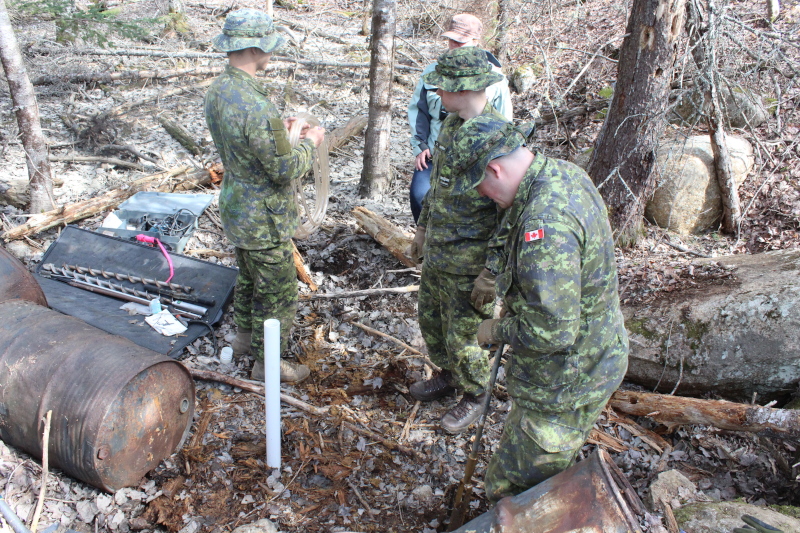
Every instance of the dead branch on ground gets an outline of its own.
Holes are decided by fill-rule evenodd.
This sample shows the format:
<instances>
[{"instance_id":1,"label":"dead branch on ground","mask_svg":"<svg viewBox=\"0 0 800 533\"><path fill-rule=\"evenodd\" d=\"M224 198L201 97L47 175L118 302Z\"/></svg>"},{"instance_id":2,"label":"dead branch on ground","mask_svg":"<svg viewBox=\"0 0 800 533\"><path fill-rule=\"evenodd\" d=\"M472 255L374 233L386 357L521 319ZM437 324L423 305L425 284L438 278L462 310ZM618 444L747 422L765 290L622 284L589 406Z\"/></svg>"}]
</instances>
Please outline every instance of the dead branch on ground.
<instances>
[{"instance_id":1,"label":"dead branch on ground","mask_svg":"<svg viewBox=\"0 0 800 533\"><path fill-rule=\"evenodd\" d=\"M388 250L391 254L403 264L409 267L416 267L415 262L405 255L405 251L411 243L412 239L391 223L382 217L363 207L360 206L353 209L352 213L361 227L370 235L382 246Z\"/></svg>"}]
</instances>

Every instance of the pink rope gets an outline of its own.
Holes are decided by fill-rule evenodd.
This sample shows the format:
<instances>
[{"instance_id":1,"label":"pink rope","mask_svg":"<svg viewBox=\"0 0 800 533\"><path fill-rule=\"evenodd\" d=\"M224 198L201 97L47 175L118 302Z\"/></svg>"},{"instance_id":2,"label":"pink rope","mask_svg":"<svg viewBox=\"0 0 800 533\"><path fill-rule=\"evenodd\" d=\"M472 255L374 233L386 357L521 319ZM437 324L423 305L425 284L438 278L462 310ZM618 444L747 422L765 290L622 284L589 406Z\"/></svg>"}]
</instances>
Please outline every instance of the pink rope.
<instances>
[{"instance_id":1,"label":"pink rope","mask_svg":"<svg viewBox=\"0 0 800 533\"><path fill-rule=\"evenodd\" d=\"M142 234L136 236L136 241L152 244L157 244L161 250L167 261L169 265L170 274L166 281L166 284L170 282L174 275L174 267L170 257L167 251L159 239L149 236Z\"/></svg>"}]
</instances>

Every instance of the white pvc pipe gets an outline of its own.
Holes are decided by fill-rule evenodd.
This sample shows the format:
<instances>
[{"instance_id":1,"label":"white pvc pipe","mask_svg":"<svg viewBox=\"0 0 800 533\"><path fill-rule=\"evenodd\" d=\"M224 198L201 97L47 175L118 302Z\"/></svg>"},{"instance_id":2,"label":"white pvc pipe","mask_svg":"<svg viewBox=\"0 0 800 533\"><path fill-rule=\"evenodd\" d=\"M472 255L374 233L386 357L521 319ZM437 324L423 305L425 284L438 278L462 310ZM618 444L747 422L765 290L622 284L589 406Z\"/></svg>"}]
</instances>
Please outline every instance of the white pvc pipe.
<instances>
[{"instance_id":1,"label":"white pvc pipe","mask_svg":"<svg viewBox=\"0 0 800 533\"><path fill-rule=\"evenodd\" d=\"M266 433L266 462L268 467L274 469L280 468L281 459L280 438L280 346L281 342L280 335L280 321L276 319L269 319L264 321L264 361L265 383Z\"/></svg>"}]
</instances>

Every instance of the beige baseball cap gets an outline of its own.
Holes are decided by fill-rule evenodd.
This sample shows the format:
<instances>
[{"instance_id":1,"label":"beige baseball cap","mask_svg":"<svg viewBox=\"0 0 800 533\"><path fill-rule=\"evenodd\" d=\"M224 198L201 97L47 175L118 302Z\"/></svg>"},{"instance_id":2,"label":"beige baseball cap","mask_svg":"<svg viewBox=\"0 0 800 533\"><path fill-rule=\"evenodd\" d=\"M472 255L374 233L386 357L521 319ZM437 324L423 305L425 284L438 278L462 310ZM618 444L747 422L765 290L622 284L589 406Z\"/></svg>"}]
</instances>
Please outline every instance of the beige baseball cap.
<instances>
[{"instance_id":1,"label":"beige baseball cap","mask_svg":"<svg viewBox=\"0 0 800 533\"><path fill-rule=\"evenodd\" d=\"M480 39L483 29L483 25L481 21L473 15L465 13L455 15L451 20L448 31L443 33L443 37L447 38L460 43L464 43L474 39L475 40Z\"/></svg>"}]
</instances>

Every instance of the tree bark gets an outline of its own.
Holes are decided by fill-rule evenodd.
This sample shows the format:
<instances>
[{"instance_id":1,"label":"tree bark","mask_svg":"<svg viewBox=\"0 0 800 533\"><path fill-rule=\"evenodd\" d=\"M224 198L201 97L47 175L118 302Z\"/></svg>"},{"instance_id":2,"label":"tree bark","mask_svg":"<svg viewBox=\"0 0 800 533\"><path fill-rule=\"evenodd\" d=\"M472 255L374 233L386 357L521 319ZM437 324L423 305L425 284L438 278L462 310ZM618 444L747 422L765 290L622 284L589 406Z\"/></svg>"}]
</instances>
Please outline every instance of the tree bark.
<instances>
[{"instance_id":1,"label":"tree bark","mask_svg":"<svg viewBox=\"0 0 800 533\"><path fill-rule=\"evenodd\" d=\"M683 26L682 20L685 0L634 0L621 50L616 87L605 123L598 137L588 169L608 208L615 239L618 245L625 247L635 245L640 236L645 204L655 187L656 177L654 172L655 150L666 125L665 115L679 37Z\"/></svg>"},{"instance_id":2,"label":"tree bark","mask_svg":"<svg viewBox=\"0 0 800 533\"><path fill-rule=\"evenodd\" d=\"M372 29L372 45L370 69L370 91L369 114L365 143L362 173L359 188L359 197L380 200L389 188L391 179L390 148L392 87L394 70L395 0L375 0L373 4Z\"/></svg>"},{"instance_id":3,"label":"tree bark","mask_svg":"<svg viewBox=\"0 0 800 533\"><path fill-rule=\"evenodd\" d=\"M7 79L20 133L22 144L25 151L30 185L30 201L29 212L37 214L54 208L52 175L48 159L48 148L41 127L38 108L34 91L26 70L4 0L0 0L0 56Z\"/></svg>"},{"instance_id":4,"label":"tree bark","mask_svg":"<svg viewBox=\"0 0 800 533\"><path fill-rule=\"evenodd\" d=\"M190 153L196 156L201 154L202 150L197 142L192 137L188 130L177 122L164 115L158 116L158 121L169 134Z\"/></svg>"},{"instance_id":5,"label":"tree bark","mask_svg":"<svg viewBox=\"0 0 800 533\"><path fill-rule=\"evenodd\" d=\"M89 217L110 208L114 208L137 192L148 190L167 192L171 192L210 183L210 173L206 170L198 171L184 178L177 181L170 179L190 171L193 167L184 166L140 178L122 188L113 190L103 195L83 201L31 216L26 223L8 230L0 236L6 240L13 240L41 232L53 227Z\"/></svg>"},{"instance_id":6,"label":"tree bark","mask_svg":"<svg viewBox=\"0 0 800 533\"><path fill-rule=\"evenodd\" d=\"M353 209L352 214L361 227L381 245L389 251L395 258L408 267L416 267L416 263L405 255L405 251L411 243L412 239L395 226L385 219L363 207L360 206Z\"/></svg>"},{"instance_id":7,"label":"tree bark","mask_svg":"<svg viewBox=\"0 0 800 533\"><path fill-rule=\"evenodd\" d=\"M502 64L506 63L509 56L508 45L508 30L513 21L514 15L514 5L513 0L497 0L498 19L495 36L494 50L494 54Z\"/></svg>"},{"instance_id":8,"label":"tree bark","mask_svg":"<svg viewBox=\"0 0 800 533\"><path fill-rule=\"evenodd\" d=\"M718 400L707 400L658 394L617 390L608 403L615 409L628 414L638 416L646 416L668 426L687 424L695 424L708 425L727 430L749 432L794 439L800 438L800 410L778 409Z\"/></svg>"},{"instance_id":9,"label":"tree bark","mask_svg":"<svg viewBox=\"0 0 800 533\"><path fill-rule=\"evenodd\" d=\"M622 307L630 340L629 366L626 379L658 391L687 395L698 395L710 392L735 401L751 401L754 393L765 400L784 397L797 390L800 379L800 282L800 250L795 249L754 255L740 255L695 261L700 264L714 261L731 270L735 278L687 290L668 293L662 301Z\"/></svg>"}]
</instances>

